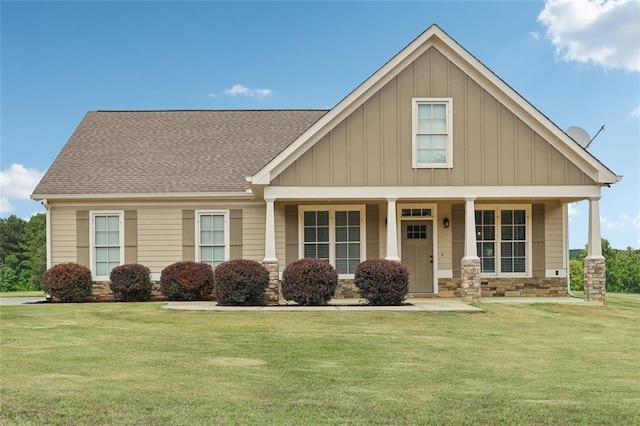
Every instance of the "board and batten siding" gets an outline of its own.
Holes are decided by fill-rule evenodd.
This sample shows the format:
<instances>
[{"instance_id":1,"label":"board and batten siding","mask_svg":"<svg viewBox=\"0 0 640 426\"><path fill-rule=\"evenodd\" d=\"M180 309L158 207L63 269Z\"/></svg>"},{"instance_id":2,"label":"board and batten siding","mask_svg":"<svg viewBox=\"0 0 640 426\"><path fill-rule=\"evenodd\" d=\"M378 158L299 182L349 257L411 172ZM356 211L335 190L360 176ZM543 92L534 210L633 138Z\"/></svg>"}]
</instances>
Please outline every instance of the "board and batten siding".
<instances>
[{"instance_id":1,"label":"board and batten siding","mask_svg":"<svg viewBox=\"0 0 640 426\"><path fill-rule=\"evenodd\" d=\"M366 186L485 185L489 186L538 185L580 185L593 184L592 180L533 130L434 47L431 47L320 139L317 143L272 181L273 186ZM453 98L453 169L412 169L412 98L449 98Z\"/></svg>"}]
</instances>

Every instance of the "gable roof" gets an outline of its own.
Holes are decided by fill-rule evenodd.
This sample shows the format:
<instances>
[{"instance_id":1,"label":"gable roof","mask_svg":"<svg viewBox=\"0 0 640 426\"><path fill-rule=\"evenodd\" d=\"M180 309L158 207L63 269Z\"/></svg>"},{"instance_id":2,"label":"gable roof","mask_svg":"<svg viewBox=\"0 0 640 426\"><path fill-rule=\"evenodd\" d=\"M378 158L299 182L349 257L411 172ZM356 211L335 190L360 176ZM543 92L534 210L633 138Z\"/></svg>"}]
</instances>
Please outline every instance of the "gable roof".
<instances>
[{"instance_id":1,"label":"gable roof","mask_svg":"<svg viewBox=\"0 0 640 426\"><path fill-rule=\"evenodd\" d=\"M480 84L486 91L511 110L523 121L584 172L597 184L613 184L621 179L569 136L513 89L441 29L434 23L425 31L341 101L330 111L305 131L294 141L256 173L247 178L253 185L267 185L313 146L324 136L356 109L362 105L374 94L429 48L435 47L464 72Z\"/></svg>"},{"instance_id":2,"label":"gable roof","mask_svg":"<svg viewBox=\"0 0 640 426\"><path fill-rule=\"evenodd\" d=\"M325 114L327 110L276 110L190 111L89 111L34 191L32 198L37 199L51 198L57 195L73 196L140 194L244 193L247 188L246 176L253 174L280 152L307 128Z\"/></svg>"}]
</instances>

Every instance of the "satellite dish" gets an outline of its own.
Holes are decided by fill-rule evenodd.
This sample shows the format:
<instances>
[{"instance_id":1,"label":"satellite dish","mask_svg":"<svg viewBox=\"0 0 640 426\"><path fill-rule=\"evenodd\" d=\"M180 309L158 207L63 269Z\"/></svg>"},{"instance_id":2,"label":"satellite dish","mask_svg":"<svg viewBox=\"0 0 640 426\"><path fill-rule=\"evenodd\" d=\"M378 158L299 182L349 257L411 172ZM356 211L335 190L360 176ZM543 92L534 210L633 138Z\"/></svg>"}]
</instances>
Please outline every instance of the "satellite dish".
<instances>
[{"instance_id":1,"label":"satellite dish","mask_svg":"<svg viewBox=\"0 0 640 426\"><path fill-rule=\"evenodd\" d=\"M567 129L565 133L569 136L582 147L586 149L590 143L591 139L588 133L583 129L576 126L572 126Z\"/></svg>"}]
</instances>

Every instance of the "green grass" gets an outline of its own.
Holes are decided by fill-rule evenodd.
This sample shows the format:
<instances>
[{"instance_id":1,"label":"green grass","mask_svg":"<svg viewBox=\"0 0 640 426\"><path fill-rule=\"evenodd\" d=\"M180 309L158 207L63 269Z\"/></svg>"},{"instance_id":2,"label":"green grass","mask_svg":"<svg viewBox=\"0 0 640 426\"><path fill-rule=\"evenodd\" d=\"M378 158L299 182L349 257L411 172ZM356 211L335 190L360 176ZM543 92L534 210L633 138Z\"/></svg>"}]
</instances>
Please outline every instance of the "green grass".
<instances>
[{"instance_id":1,"label":"green grass","mask_svg":"<svg viewBox=\"0 0 640 426\"><path fill-rule=\"evenodd\" d=\"M627 297L633 307L617 306L609 296L609 307L542 304L530 305L483 304L486 314L439 314L396 312L194 312L164 310L159 303L133 304L62 304L1 307L0 424L134 424L138 425L245 424L265 425L334 424L367 425L408 424L569 424L638 424L640 420L640 295Z\"/></svg>"}]
</instances>

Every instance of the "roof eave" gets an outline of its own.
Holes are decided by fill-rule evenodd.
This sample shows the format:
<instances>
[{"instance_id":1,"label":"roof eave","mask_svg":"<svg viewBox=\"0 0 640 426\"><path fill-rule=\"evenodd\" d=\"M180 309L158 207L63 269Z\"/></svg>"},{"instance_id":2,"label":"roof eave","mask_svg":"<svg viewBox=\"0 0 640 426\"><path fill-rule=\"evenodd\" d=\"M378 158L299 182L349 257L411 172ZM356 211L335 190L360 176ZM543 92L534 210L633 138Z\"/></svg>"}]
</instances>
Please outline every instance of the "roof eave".
<instances>
[{"instance_id":1,"label":"roof eave","mask_svg":"<svg viewBox=\"0 0 640 426\"><path fill-rule=\"evenodd\" d=\"M146 199L170 199L174 198L181 199L251 199L255 198L254 194L249 190L244 192L204 192L182 193L117 193L95 194L39 194L37 193L31 194L30 198L37 201L45 200L88 200L121 199L125 200Z\"/></svg>"}]
</instances>

